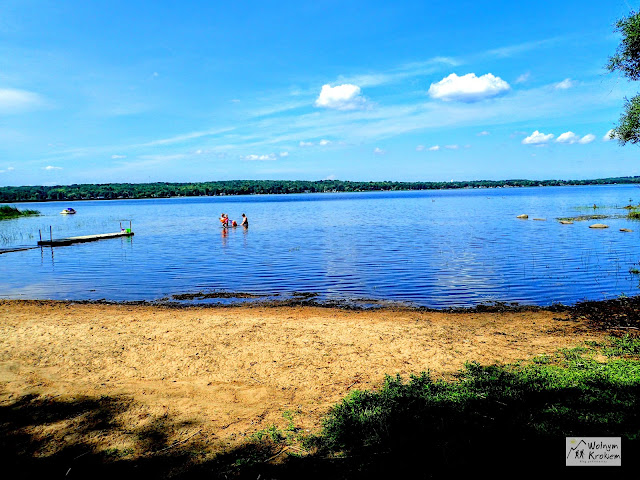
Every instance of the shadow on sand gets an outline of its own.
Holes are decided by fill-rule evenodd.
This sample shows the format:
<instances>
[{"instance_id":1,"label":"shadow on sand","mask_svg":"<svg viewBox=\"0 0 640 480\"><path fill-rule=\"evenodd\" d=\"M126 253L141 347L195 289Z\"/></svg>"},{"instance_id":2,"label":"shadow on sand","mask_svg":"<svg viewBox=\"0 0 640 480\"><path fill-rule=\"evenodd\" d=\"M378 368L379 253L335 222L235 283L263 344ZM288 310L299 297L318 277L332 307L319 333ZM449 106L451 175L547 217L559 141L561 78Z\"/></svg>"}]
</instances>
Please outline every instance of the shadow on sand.
<instances>
[{"instance_id":1,"label":"shadow on sand","mask_svg":"<svg viewBox=\"0 0 640 480\"><path fill-rule=\"evenodd\" d=\"M300 455L286 443L267 440L252 440L232 447L203 435L185 436L184 441L169 441L170 434L186 428L199 432L199 425L176 421L167 416L150 418L142 427L128 428L120 419L128 414L134 405L130 400L120 397L87 397L64 399L47 396L27 395L0 406L0 464L4 472L13 472L13 476L4 478L100 479L272 479L456 478L472 469L475 474L491 473L493 478L512 478L520 472L543 474L576 473L582 478L600 478L604 475L624 473L619 467L579 468L571 470L564 466L565 438L522 438L523 414L494 403L490 411L481 406L460 415L452 405L422 418L402 419L390 427L385 448L356 447L339 456L323 447L310 449L311 453ZM637 442L633 442L635 451L627 450L625 472L638 467ZM119 447L104 448L99 446L101 440L124 438ZM407 412L414 411L420 415L420 409L407 404ZM575 392L567 391L557 395L575 396Z\"/></svg>"}]
</instances>

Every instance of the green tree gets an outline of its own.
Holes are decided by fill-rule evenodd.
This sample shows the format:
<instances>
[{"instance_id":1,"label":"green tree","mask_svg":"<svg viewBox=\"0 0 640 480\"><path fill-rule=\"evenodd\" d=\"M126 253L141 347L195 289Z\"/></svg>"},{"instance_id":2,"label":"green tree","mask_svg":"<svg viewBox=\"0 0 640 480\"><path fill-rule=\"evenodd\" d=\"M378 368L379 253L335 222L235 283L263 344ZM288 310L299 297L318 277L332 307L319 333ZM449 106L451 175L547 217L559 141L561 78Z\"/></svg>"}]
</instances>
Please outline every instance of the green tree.
<instances>
[{"instance_id":1,"label":"green tree","mask_svg":"<svg viewBox=\"0 0 640 480\"><path fill-rule=\"evenodd\" d=\"M629 16L616 22L615 30L622 34L622 38L615 55L609 58L607 68L610 72L619 71L630 80L640 80L640 13L632 11ZM625 99L624 111L620 118L619 123L612 131L611 138L617 138L621 144L631 143L636 144L640 142L640 94L630 99Z\"/></svg>"}]
</instances>

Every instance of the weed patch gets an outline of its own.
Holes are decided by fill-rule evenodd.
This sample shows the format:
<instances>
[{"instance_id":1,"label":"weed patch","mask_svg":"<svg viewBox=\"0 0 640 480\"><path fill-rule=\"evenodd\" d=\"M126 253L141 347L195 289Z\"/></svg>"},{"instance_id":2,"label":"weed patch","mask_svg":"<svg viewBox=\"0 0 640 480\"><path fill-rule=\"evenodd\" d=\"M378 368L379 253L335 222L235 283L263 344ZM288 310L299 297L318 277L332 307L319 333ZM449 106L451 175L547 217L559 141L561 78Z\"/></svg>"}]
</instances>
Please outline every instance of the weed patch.
<instances>
[{"instance_id":1,"label":"weed patch","mask_svg":"<svg viewBox=\"0 0 640 480\"><path fill-rule=\"evenodd\" d=\"M0 220L5 219L11 219L20 217L25 216L36 216L40 215L40 212L36 210L31 210L27 209L21 211L14 207L7 205L2 205L0 208Z\"/></svg>"},{"instance_id":2,"label":"weed patch","mask_svg":"<svg viewBox=\"0 0 640 480\"><path fill-rule=\"evenodd\" d=\"M637 413L640 402L640 340L628 336L620 338L612 337L609 345L601 348L610 359L603 363L596 359L600 349L595 345L563 350L552 356L538 357L528 364L504 366L482 366L476 363L468 363L455 382L432 379L426 371L405 381L399 376L388 376L378 391L355 391L332 409L325 420L320 442L327 451L368 456L381 453L396 460L407 457L422 458L427 454L437 458L440 473L483 464L490 458L499 456L502 467L517 466L521 453L534 451L547 468L562 468L562 455L557 455L566 436L620 436L637 447L640 430L640 417Z\"/></svg>"}]
</instances>

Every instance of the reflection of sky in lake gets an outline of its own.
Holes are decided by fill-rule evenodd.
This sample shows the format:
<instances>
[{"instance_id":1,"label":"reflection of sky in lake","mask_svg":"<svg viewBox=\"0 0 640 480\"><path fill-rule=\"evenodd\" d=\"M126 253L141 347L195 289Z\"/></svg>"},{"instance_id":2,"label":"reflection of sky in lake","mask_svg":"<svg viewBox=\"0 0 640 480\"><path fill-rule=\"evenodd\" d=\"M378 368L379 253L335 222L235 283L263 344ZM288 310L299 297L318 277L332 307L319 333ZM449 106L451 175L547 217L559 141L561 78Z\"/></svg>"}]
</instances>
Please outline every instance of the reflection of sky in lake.
<instances>
[{"instance_id":1,"label":"reflection of sky in lake","mask_svg":"<svg viewBox=\"0 0 640 480\"><path fill-rule=\"evenodd\" d=\"M71 216L58 215L65 203L18 204L18 208L36 208L44 216L0 222L0 247L35 244L41 233L47 239L51 224L54 238L116 231L131 219L136 236L50 249L38 249L0 255L0 297L131 300L153 300L183 293L222 291L289 295L295 292L318 292L320 301L365 298L406 302L435 307L472 305L487 301L512 301L533 304L570 303L587 298L597 299L638 292L638 278L628 272L640 260L638 238L640 224L627 220L622 209L639 190L633 186L580 187L260 196L74 202L78 214ZM593 220L563 226L555 218L594 213L588 206L601 205L595 213L615 216L597 221L611 226L605 230L588 229ZM217 219L223 211L237 221L246 212L251 223L248 231L240 227L223 232ZM634 228L634 233L620 233L619 228ZM528 213L529 220L516 219L520 213Z\"/></svg>"}]
</instances>

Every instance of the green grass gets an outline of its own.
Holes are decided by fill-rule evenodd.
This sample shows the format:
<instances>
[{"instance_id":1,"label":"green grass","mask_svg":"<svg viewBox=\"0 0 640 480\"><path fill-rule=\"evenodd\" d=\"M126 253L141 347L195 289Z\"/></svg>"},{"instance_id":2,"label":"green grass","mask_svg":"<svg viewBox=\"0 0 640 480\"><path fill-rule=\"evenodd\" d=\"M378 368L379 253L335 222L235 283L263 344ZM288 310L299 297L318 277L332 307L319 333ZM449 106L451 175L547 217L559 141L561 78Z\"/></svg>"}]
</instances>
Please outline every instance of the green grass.
<instances>
[{"instance_id":1,"label":"green grass","mask_svg":"<svg viewBox=\"0 0 640 480\"><path fill-rule=\"evenodd\" d=\"M627 213L628 218L632 219L636 219L640 220L640 210L638 210L632 209L634 210L629 210L628 215Z\"/></svg>"},{"instance_id":2,"label":"green grass","mask_svg":"<svg viewBox=\"0 0 640 480\"><path fill-rule=\"evenodd\" d=\"M36 210L25 210L19 211L16 207L12 207L7 205L2 205L0 208L0 220L5 219L11 219L26 216L35 216L40 215L40 212Z\"/></svg>"}]
</instances>

